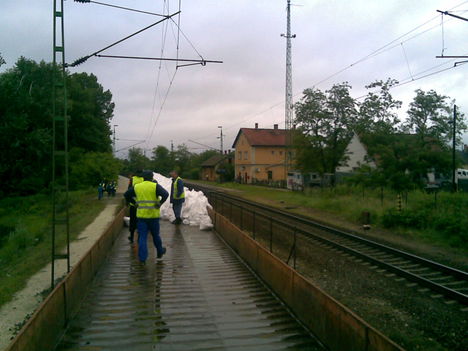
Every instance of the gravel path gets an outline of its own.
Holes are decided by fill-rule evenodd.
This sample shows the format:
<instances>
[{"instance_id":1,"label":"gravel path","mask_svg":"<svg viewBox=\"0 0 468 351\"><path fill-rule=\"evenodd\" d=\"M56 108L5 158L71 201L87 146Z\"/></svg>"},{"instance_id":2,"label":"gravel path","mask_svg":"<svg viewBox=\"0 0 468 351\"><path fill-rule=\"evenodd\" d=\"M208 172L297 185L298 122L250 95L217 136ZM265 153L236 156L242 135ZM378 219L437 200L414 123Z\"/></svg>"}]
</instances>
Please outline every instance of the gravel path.
<instances>
[{"instance_id":1,"label":"gravel path","mask_svg":"<svg viewBox=\"0 0 468 351\"><path fill-rule=\"evenodd\" d=\"M25 288L17 292L11 301L0 308L0 350L4 350L8 345L13 334L9 329L22 322L35 311L43 299L41 292L42 292L50 287L51 264L48 264L37 273L29 279ZM122 194L127 188L128 182L127 178L119 177L118 190L115 198L104 198L108 203L102 212L96 217L94 221L85 228L74 241L70 243L71 261L71 266L75 265L104 232L113 220L122 198ZM57 260L55 265L56 273L56 278L66 274L66 260Z\"/></svg>"}]
</instances>

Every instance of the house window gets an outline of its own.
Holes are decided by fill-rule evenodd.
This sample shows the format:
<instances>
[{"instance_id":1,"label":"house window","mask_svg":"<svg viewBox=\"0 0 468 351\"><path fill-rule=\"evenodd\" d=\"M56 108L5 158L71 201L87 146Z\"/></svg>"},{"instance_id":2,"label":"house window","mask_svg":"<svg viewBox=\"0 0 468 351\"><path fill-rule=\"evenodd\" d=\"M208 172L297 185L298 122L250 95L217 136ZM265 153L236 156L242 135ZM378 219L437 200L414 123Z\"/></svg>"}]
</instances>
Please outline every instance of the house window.
<instances>
[{"instance_id":1,"label":"house window","mask_svg":"<svg viewBox=\"0 0 468 351\"><path fill-rule=\"evenodd\" d=\"M272 171L268 171L268 180L271 181L272 179Z\"/></svg>"},{"instance_id":2,"label":"house window","mask_svg":"<svg viewBox=\"0 0 468 351\"><path fill-rule=\"evenodd\" d=\"M238 154L238 160L242 160L242 151L239 151Z\"/></svg>"},{"instance_id":3,"label":"house window","mask_svg":"<svg viewBox=\"0 0 468 351\"><path fill-rule=\"evenodd\" d=\"M248 151L244 151L244 160L248 160Z\"/></svg>"},{"instance_id":4,"label":"house window","mask_svg":"<svg viewBox=\"0 0 468 351\"><path fill-rule=\"evenodd\" d=\"M279 155L282 156L283 155L283 151L279 151Z\"/></svg>"},{"instance_id":5,"label":"house window","mask_svg":"<svg viewBox=\"0 0 468 351\"><path fill-rule=\"evenodd\" d=\"M275 153L274 149L273 151L272 149L271 154L274 155Z\"/></svg>"}]
</instances>

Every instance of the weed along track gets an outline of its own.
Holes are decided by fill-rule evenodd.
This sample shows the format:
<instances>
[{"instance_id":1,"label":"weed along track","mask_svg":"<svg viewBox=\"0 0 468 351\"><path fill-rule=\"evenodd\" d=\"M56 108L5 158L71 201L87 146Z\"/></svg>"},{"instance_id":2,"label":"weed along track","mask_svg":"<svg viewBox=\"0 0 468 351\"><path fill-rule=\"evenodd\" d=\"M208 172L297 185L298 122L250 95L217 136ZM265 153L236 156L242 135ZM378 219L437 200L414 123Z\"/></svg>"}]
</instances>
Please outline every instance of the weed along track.
<instances>
[{"instance_id":1,"label":"weed along track","mask_svg":"<svg viewBox=\"0 0 468 351\"><path fill-rule=\"evenodd\" d=\"M455 301L463 305L462 309L466 309L468 305L468 273L370 240L323 225L301 216L292 214L218 191L211 187L207 187L196 184L188 184L195 189L204 191L215 210L228 218L235 224L269 247L276 254L281 256L280 251L288 251L284 258L287 263L295 266L301 255L301 248L298 242L305 239L312 244L321 246L353 257L356 261L382 269L387 272L389 277L397 276L418 284L419 291L427 291L434 298L444 297L448 303Z\"/></svg>"}]
</instances>

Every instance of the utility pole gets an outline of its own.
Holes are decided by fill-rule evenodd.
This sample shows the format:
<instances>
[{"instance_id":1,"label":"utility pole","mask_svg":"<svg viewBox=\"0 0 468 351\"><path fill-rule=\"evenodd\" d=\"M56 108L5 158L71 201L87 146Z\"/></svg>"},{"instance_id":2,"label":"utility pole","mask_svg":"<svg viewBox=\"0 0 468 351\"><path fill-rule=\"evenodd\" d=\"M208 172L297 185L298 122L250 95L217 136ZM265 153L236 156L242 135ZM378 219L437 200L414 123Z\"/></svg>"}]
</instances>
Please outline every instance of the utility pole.
<instances>
[{"instance_id":1,"label":"utility pole","mask_svg":"<svg viewBox=\"0 0 468 351\"><path fill-rule=\"evenodd\" d=\"M456 175L456 127L457 107L458 106L454 105L453 116L453 127L452 148L452 188L453 192L457 192Z\"/></svg>"},{"instance_id":2,"label":"utility pole","mask_svg":"<svg viewBox=\"0 0 468 351\"><path fill-rule=\"evenodd\" d=\"M116 132L115 128L119 125L114 124L113 127L113 151L114 155L116 151Z\"/></svg>"},{"instance_id":3,"label":"utility pole","mask_svg":"<svg viewBox=\"0 0 468 351\"><path fill-rule=\"evenodd\" d=\"M222 126L218 126L218 127L220 130L220 136L217 138L220 139L220 153L223 154L223 138L224 136L222 130Z\"/></svg>"},{"instance_id":4,"label":"utility pole","mask_svg":"<svg viewBox=\"0 0 468 351\"><path fill-rule=\"evenodd\" d=\"M70 272L70 249L69 196L69 161L68 138L68 125L66 80L65 45L64 20L64 0L54 0L53 7L53 69L52 102L52 180L51 184L52 188L52 213L51 258L51 288L53 289L55 285L55 260L62 259L66 260L67 272ZM66 238L66 253L61 253L56 246L57 239L61 236Z\"/></svg>"},{"instance_id":5,"label":"utility pole","mask_svg":"<svg viewBox=\"0 0 468 351\"><path fill-rule=\"evenodd\" d=\"M292 143L292 138L291 136L293 120L292 111L292 58L291 49L292 51L291 39L296 37L296 35L291 33L291 17L290 13L291 5L290 0L287 0L287 23L286 34L281 34L281 36L286 38L286 76L285 99L285 128L286 132L285 151L285 181L287 181L287 175L291 160L291 154L290 147Z\"/></svg>"}]
</instances>

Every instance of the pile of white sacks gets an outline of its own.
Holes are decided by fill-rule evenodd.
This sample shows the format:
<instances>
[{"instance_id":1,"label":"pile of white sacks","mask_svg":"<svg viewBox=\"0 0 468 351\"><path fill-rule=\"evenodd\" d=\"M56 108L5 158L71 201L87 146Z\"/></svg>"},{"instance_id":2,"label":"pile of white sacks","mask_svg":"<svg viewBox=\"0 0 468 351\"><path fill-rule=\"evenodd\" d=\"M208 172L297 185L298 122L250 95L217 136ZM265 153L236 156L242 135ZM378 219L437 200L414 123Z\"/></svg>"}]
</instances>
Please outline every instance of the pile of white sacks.
<instances>
[{"instance_id":1,"label":"pile of white sacks","mask_svg":"<svg viewBox=\"0 0 468 351\"><path fill-rule=\"evenodd\" d=\"M207 207L212 208L205 195L200 191L190 190L185 187L185 201L182 210L181 216L183 220L183 224L194 226L199 226L200 230L209 230L213 228L213 225L207 211ZM171 221L176 220L168 197L166 202L160 208L162 219ZM170 193L172 182L170 178L167 178L158 173L154 173L153 178L165 189ZM125 220L128 221L127 217Z\"/></svg>"}]
</instances>

